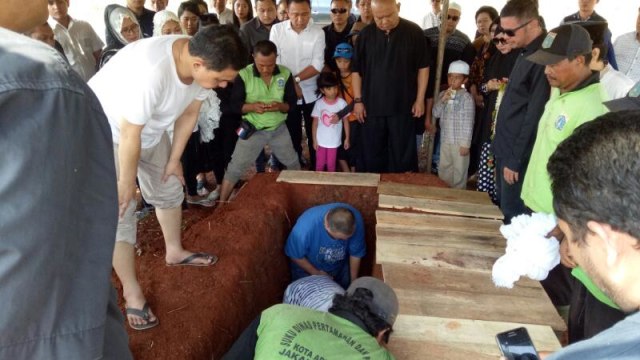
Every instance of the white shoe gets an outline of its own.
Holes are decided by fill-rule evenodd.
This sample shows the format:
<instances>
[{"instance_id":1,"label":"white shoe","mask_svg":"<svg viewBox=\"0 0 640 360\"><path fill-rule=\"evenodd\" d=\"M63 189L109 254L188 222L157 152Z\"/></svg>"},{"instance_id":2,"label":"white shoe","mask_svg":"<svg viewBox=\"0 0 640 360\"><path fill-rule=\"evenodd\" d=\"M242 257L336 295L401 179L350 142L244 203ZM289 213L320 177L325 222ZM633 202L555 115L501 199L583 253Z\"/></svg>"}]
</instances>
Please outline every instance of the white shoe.
<instances>
[{"instance_id":1,"label":"white shoe","mask_svg":"<svg viewBox=\"0 0 640 360\"><path fill-rule=\"evenodd\" d=\"M209 195L210 193L204 185L203 186L198 188L197 190L197 194L200 196L204 196L202 197Z\"/></svg>"},{"instance_id":2,"label":"white shoe","mask_svg":"<svg viewBox=\"0 0 640 360\"><path fill-rule=\"evenodd\" d=\"M204 197L200 199L196 199L192 197L187 197L187 203L189 204L198 205L206 207L214 207L215 205L215 201L210 199L206 197Z\"/></svg>"},{"instance_id":3,"label":"white shoe","mask_svg":"<svg viewBox=\"0 0 640 360\"><path fill-rule=\"evenodd\" d=\"M215 189L215 190L208 193L207 200L211 201L215 201L219 199L220 195L218 188Z\"/></svg>"}]
</instances>

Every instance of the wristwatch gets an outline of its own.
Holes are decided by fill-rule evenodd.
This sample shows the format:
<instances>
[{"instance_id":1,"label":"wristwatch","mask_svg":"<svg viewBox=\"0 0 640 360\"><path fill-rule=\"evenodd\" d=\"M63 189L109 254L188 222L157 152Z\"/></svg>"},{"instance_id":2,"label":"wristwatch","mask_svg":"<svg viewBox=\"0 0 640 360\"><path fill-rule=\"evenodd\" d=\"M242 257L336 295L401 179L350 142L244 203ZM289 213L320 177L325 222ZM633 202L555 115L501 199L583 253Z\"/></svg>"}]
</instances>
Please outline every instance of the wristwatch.
<instances>
[{"instance_id":1,"label":"wristwatch","mask_svg":"<svg viewBox=\"0 0 640 360\"><path fill-rule=\"evenodd\" d=\"M360 103L362 103L362 99L359 97L355 98L354 97L354 102L355 104Z\"/></svg>"},{"instance_id":2,"label":"wristwatch","mask_svg":"<svg viewBox=\"0 0 640 360\"><path fill-rule=\"evenodd\" d=\"M296 83L300 83L302 81L300 77L299 76L295 76L294 80Z\"/></svg>"}]
</instances>

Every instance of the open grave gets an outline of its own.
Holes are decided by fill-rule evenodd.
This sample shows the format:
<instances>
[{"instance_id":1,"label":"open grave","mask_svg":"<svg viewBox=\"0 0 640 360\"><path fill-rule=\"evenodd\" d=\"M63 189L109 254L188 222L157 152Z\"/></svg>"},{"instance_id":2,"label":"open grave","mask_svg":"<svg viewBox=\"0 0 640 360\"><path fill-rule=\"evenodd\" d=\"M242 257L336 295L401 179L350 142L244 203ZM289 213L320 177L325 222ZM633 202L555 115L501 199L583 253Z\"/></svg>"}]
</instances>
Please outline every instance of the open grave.
<instances>
[{"instance_id":1,"label":"open grave","mask_svg":"<svg viewBox=\"0 0 640 360\"><path fill-rule=\"evenodd\" d=\"M136 359L219 359L256 315L271 305L281 302L283 293L290 279L288 261L284 253L284 243L297 218L307 208L328 202L347 202L362 212L366 227L367 256L363 259L360 274L381 276L380 268L374 266L376 235L376 211L379 199L376 186L361 177L351 177L342 185L313 185L276 182L278 174L259 174L250 180L231 203L212 209L189 209L184 212L183 243L186 248L213 253L220 257L218 263L212 267L166 267L164 260L164 245L161 232L154 216L146 217L138 226L139 255L136 260L137 273L150 305L161 322L156 328L140 332L128 329L131 349ZM384 174L380 181L441 187L447 186L435 176L420 174ZM114 281L121 295L119 284L114 275ZM124 307L122 297L119 304Z\"/></svg>"},{"instance_id":2,"label":"open grave","mask_svg":"<svg viewBox=\"0 0 640 360\"><path fill-rule=\"evenodd\" d=\"M214 210L188 209L184 217L184 244L191 249L212 252L220 257L218 264L209 268L169 268L164 265L164 248L161 233L153 217L146 218L139 228L140 255L137 264L140 281L161 324L150 331L138 332L129 329L131 348L136 359L218 359L224 354L243 329L259 312L280 301L289 278L288 262L283 249L286 237L299 215L309 207L330 202L343 201L359 209L364 218L368 253L363 261L360 275L373 275L381 278L395 290L400 303L400 311L389 348L398 359L495 359L500 354L493 338L496 333L522 326L527 327L538 350L553 351L561 347L558 338L566 336L566 327L538 282L524 279L512 289L496 289L491 280L491 268L496 259L504 253L505 241L499 233L501 214L484 193L449 189L436 177L418 174L339 174L285 171L279 174L256 175L240 192L234 201Z\"/></svg>"}]
</instances>

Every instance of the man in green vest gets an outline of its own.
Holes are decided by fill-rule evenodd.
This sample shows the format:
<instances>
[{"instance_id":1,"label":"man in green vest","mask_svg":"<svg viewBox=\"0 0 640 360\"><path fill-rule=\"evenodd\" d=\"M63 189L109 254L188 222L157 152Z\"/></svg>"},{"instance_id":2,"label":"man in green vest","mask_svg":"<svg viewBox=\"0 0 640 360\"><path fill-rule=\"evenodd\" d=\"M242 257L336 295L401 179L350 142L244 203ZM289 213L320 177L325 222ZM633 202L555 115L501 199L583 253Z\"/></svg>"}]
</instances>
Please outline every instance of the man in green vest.
<instances>
[{"instance_id":1,"label":"man in green vest","mask_svg":"<svg viewBox=\"0 0 640 360\"><path fill-rule=\"evenodd\" d=\"M527 207L533 211L550 214L554 213L551 179L547 170L549 159L560 143L572 135L576 128L608 112L602 102L607 98L599 81L599 73L590 69L592 54L592 42L587 31L579 25L563 25L550 31L537 52L526 58L535 63L545 66L545 74L551 86L551 94L539 123L535 142L523 185L521 197ZM624 313L618 310L617 306L608 299L573 260L568 253L568 240L563 240L560 244L562 263L552 270L543 284L555 305L561 307L569 305L569 342L572 343L593 336L624 318ZM552 235L560 239L564 237L560 231L554 231ZM571 273L575 279L568 276L568 268L572 268Z\"/></svg>"},{"instance_id":2,"label":"man in green vest","mask_svg":"<svg viewBox=\"0 0 640 360\"><path fill-rule=\"evenodd\" d=\"M290 170L297 170L301 168L285 123L289 109L296 104L297 98L294 82L290 70L281 65L276 65L277 49L276 45L267 39L255 44L253 54L254 62L240 71L235 81L231 98L231 107L233 111L243 115L243 125L238 129L239 137L232 158L224 177L221 192L220 201L227 201L236 183L244 172L253 164L265 145L269 144L272 151L283 164Z\"/></svg>"},{"instance_id":3,"label":"man in green vest","mask_svg":"<svg viewBox=\"0 0 640 360\"><path fill-rule=\"evenodd\" d=\"M394 360L393 355L386 349L399 309L398 299L393 289L382 281L372 277L360 277L352 282L345 294L336 294L333 299L333 304L327 313L300 306L285 304L275 305L263 311L243 332L228 352L223 356L222 360L260 360L287 359Z\"/></svg>"}]
</instances>

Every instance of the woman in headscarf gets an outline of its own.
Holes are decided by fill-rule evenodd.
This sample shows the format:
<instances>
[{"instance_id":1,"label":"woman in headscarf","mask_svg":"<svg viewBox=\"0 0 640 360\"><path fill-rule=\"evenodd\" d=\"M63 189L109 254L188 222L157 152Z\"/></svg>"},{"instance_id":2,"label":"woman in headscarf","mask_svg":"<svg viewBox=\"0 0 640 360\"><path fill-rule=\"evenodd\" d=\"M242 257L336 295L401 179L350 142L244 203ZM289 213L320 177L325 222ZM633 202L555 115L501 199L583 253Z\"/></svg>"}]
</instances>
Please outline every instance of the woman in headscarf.
<instances>
[{"instance_id":1,"label":"woman in headscarf","mask_svg":"<svg viewBox=\"0 0 640 360\"><path fill-rule=\"evenodd\" d=\"M181 26L180 21L177 15L169 10L163 10L155 13L153 21L154 25L154 31L153 36L168 35L178 35L187 34Z\"/></svg>"},{"instance_id":2,"label":"woman in headscarf","mask_svg":"<svg viewBox=\"0 0 640 360\"><path fill-rule=\"evenodd\" d=\"M98 65L98 69L102 68L118 51L126 45L142 38L142 33L138 22L134 14L128 9L120 5L112 4L105 7L105 15L106 35L107 45L103 52Z\"/></svg>"}]
</instances>

